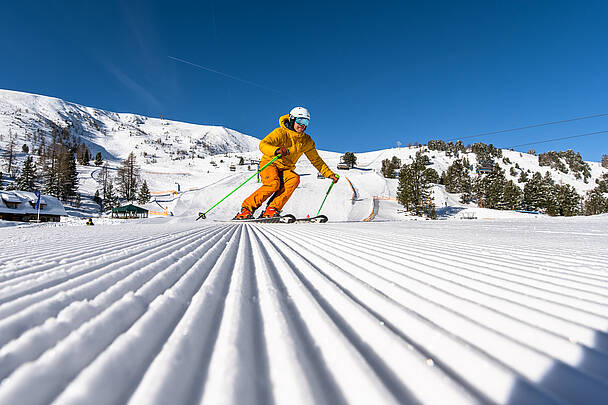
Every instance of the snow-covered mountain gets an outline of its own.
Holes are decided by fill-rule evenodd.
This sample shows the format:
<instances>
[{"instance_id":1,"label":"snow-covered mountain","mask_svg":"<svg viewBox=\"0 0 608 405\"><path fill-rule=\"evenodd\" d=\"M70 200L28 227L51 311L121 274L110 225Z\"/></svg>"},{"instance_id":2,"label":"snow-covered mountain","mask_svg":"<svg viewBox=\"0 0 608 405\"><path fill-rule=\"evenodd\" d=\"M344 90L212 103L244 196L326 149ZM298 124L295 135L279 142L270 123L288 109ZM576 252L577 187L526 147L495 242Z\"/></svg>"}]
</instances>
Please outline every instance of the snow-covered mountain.
<instances>
[{"instance_id":1,"label":"snow-covered mountain","mask_svg":"<svg viewBox=\"0 0 608 405\"><path fill-rule=\"evenodd\" d=\"M104 160L115 161L123 159L132 151L149 160L167 160L173 158L194 156L199 158L220 153L233 152L244 152L257 150L258 139L224 127L191 124L125 113L117 113L80 105L55 98L7 90L0 90L0 131L3 135L2 147L8 140L9 131L16 135L19 151L24 143L32 150L40 135L45 136L48 145L53 130L67 130L70 134L81 138L89 148L93 155L100 151Z\"/></svg>"}]
</instances>

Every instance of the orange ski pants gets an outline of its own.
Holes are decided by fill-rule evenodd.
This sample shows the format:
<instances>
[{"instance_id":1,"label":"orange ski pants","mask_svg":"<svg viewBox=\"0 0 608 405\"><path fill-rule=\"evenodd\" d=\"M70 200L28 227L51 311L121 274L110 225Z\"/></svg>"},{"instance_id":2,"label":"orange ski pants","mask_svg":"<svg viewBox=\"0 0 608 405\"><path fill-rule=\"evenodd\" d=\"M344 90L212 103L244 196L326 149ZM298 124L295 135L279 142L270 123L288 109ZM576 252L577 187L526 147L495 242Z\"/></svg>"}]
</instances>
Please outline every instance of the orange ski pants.
<instances>
[{"instance_id":1,"label":"orange ski pants","mask_svg":"<svg viewBox=\"0 0 608 405\"><path fill-rule=\"evenodd\" d=\"M273 165L268 165L260 174L263 185L242 202L242 207L248 208L253 212L261 206L265 200L272 196L271 199L267 205L275 208L280 211L287 202L299 184L300 180L300 176L291 170L287 169L280 169ZM260 162L261 166L267 162Z\"/></svg>"}]
</instances>

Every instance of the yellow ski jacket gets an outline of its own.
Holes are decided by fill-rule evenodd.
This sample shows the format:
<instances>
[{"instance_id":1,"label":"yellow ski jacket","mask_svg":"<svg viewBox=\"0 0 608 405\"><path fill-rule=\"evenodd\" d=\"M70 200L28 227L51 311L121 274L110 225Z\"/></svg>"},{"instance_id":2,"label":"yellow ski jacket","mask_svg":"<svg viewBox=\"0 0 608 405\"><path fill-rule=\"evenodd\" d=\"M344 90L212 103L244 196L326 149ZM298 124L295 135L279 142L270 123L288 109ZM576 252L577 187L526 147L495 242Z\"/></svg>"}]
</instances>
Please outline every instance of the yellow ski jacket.
<instances>
[{"instance_id":1,"label":"yellow ski jacket","mask_svg":"<svg viewBox=\"0 0 608 405\"><path fill-rule=\"evenodd\" d=\"M290 154L278 159L273 163L280 169L287 169L294 170L297 162L302 154L306 154L307 158L312 164L323 176L327 177L334 174L328 167L319 155L316 149L315 144L311 137L305 133L300 134L288 128L289 114L279 117L279 124L280 126L267 135L259 144L259 149L264 155L259 165L263 165L262 162L271 160L275 155L277 148L284 147L289 149Z\"/></svg>"}]
</instances>

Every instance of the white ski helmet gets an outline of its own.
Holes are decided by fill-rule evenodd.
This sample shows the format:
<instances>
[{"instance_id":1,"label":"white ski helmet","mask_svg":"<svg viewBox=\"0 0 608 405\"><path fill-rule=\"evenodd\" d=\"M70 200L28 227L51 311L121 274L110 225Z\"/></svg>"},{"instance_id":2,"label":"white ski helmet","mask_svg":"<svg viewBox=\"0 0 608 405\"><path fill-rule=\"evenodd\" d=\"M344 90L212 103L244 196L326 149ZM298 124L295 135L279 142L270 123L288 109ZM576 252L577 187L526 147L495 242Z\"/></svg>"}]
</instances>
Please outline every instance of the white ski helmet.
<instances>
[{"instance_id":1,"label":"white ski helmet","mask_svg":"<svg viewBox=\"0 0 608 405\"><path fill-rule=\"evenodd\" d=\"M290 119L293 120L296 118L305 118L310 120L310 116L309 112L306 108L302 107L294 107L290 112Z\"/></svg>"}]
</instances>

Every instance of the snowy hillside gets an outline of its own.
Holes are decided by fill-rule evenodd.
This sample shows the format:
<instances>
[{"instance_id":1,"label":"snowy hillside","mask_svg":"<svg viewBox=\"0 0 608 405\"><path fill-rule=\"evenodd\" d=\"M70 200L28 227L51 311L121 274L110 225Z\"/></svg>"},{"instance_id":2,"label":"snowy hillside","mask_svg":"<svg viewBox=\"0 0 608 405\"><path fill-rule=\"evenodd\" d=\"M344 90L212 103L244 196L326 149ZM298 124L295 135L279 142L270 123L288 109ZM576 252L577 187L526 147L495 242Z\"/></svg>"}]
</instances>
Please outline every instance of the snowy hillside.
<instances>
[{"instance_id":1,"label":"snowy hillside","mask_svg":"<svg viewBox=\"0 0 608 405\"><path fill-rule=\"evenodd\" d=\"M208 208L254 173L257 161L261 156L257 147L260 140L225 128L182 123L128 114L120 114L82 106L57 99L12 91L0 90L0 147L6 147L9 132L17 136L17 150L26 143L33 151L42 136L47 136L47 145L53 128L64 129L84 140L93 154L100 152L114 170L129 153L133 151L155 200L147 208L165 210L176 215L193 215ZM319 151L321 155L331 168L343 177L329 197L323 212L333 221L392 220L406 219L402 209L394 200L397 188L397 179L384 179L380 172L383 160L394 156L408 164L419 150L429 157L433 168L441 175L456 159L442 151L430 150L426 147L403 147L356 154L357 168L346 171L336 169L342 153ZM540 166L538 156L502 149L503 157L495 160L505 171L506 177L523 187L516 179L522 172L550 174L557 184L571 184L581 196L595 186L595 180L608 171L597 162L588 162L591 176L586 183L583 178L577 179L574 172L564 173L548 166ZM284 209L299 216L315 215L329 184L327 179L317 179L317 170L303 157L298 164L297 170L301 177L299 189ZM479 209L472 205L460 204L458 195L448 194L442 186L434 186L434 200L441 218L526 216L511 212ZM83 195L83 210L69 210L70 215L89 216L97 214L98 206L90 200L99 186L96 181L100 170L94 166L79 166L79 190ZM211 213L213 219L225 219L233 216L240 206L241 201L260 185L251 181ZM478 164L475 153L460 153L460 158L466 157L473 166ZM23 161L25 154L20 153L17 161ZM322 138L324 134L312 135Z\"/></svg>"},{"instance_id":2,"label":"snowy hillside","mask_svg":"<svg viewBox=\"0 0 608 405\"><path fill-rule=\"evenodd\" d=\"M17 135L19 151L23 143L32 145L33 140L39 133L47 137L46 141L48 146L53 128L61 129L66 128L71 134L81 137L94 155L100 151L105 160L116 161L126 158L131 151L135 151L140 159L144 160L144 153L150 160L155 159L168 162L172 158L191 156L201 157L226 152L240 152L257 150L257 139L226 128L220 127L190 124L124 113L117 113L79 105L55 98L5 90L0 90L0 131L4 136L4 144L10 131Z\"/></svg>"},{"instance_id":3,"label":"snowy hillside","mask_svg":"<svg viewBox=\"0 0 608 405\"><path fill-rule=\"evenodd\" d=\"M1 230L0 250L0 404L51 404L366 404L605 404L608 396L608 272L605 255L608 244L608 216L589 218L544 218L530 220L394 222L390 223L257 225L195 222L186 218L150 219L112 226L56 226L49 224Z\"/></svg>"}]
</instances>

